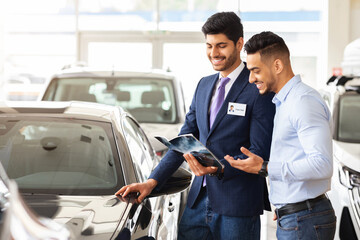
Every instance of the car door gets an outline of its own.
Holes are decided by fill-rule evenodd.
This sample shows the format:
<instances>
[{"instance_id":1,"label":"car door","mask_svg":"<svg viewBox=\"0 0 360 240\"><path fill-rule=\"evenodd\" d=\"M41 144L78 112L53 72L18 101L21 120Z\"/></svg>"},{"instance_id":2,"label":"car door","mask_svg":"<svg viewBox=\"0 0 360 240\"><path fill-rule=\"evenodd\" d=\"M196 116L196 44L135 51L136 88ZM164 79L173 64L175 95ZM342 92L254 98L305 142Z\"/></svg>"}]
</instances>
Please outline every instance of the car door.
<instances>
[{"instance_id":1,"label":"car door","mask_svg":"<svg viewBox=\"0 0 360 240\"><path fill-rule=\"evenodd\" d=\"M152 236L156 239L176 239L180 200L180 193L173 194L152 198L145 199L143 203L144 212L150 209L152 216L152 221L147 224L142 224L147 226L148 236ZM144 132L136 121L128 116L125 118L124 125L125 137L128 143L133 160L134 168L139 182L145 182L149 176L154 166L158 163L156 154ZM134 234L138 237L145 236L144 229L140 226ZM138 220L142 222L142 219Z\"/></svg>"}]
</instances>

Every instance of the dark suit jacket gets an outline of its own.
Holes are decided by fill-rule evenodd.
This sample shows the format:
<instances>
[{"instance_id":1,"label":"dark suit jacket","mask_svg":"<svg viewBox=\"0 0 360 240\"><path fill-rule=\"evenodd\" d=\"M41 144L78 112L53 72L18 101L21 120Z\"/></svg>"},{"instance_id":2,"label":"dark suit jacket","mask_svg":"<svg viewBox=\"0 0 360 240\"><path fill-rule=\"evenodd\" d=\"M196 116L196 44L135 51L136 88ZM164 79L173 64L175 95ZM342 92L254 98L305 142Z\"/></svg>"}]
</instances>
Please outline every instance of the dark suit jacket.
<instances>
[{"instance_id":1,"label":"dark suit jacket","mask_svg":"<svg viewBox=\"0 0 360 240\"><path fill-rule=\"evenodd\" d=\"M215 213L230 216L255 216L263 213L263 209L271 210L268 199L265 178L255 174L251 174L232 168L224 158L226 154L242 159L248 158L239 150L242 145L265 160L269 158L275 108L272 102L273 94L260 95L256 85L248 82L249 72L246 66L233 84L225 99L224 103L220 109L211 129L209 129L209 107L215 85L220 75L216 74L202 78L198 84L191 105L180 134L192 133L197 138L220 159L225 166L223 179L206 175L208 198ZM166 180L184 161L182 155L173 151L169 151L160 162L149 177L158 181L159 189ZM203 176L199 177L195 176L188 197L187 206L192 208L199 194L203 180ZM239 116L227 114L228 104L230 102L246 104L245 116Z\"/></svg>"}]
</instances>

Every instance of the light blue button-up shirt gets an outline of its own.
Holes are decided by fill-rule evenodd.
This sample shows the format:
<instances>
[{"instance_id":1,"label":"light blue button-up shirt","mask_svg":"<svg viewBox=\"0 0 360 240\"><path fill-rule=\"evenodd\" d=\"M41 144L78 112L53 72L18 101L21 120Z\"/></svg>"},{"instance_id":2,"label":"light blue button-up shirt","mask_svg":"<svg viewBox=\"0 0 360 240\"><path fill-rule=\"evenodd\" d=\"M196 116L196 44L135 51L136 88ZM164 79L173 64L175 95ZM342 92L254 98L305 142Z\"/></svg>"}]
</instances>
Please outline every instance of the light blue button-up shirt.
<instances>
[{"instance_id":1,"label":"light blue button-up shirt","mask_svg":"<svg viewBox=\"0 0 360 240\"><path fill-rule=\"evenodd\" d=\"M332 159L331 116L325 103L317 91L302 82L299 75L295 75L274 97L273 102L276 106L276 113L274 119L274 126L268 171L270 184L270 200L273 205L278 208L288 203L294 203L317 197L330 189L330 182L333 170Z\"/></svg>"}]
</instances>

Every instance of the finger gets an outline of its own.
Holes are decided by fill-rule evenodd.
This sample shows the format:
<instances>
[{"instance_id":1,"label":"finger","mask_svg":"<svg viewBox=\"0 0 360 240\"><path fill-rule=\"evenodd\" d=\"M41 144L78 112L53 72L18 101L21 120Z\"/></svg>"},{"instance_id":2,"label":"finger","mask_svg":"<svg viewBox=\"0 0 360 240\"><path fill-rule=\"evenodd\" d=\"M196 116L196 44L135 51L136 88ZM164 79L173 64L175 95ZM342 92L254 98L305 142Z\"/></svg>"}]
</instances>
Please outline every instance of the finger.
<instances>
[{"instance_id":1,"label":"finger","mask_svg":"<svg viewBox=\"0 0 360 240\"><path fill-rule=\"evenodd\" d=\"M278 220L277 219L277 216L275 212L274 211L273 220L274 221Z\"/></svg>"},{"instance_id":2,"label":"finger","mask_svg":"<svg viewBox=\"0 0 360 240\"><path fill-rule=\"evenodd\" d=\"M123 186L122 188L115 193L115 195L122 195L125 190L126 190L127 186Z\"/></svg>"},{"instance_id":3,"label":"finger","mask_svg":"<svg viewBox=\"0 0 360 240\"><path fill-rule=\"evenodd\" d=\"M240 149L242 153L243 153L247 156L249 157L256 156L256 155L251 152L246 148L245 147L241 147Z\"/></svg>"},{"instance_id":4,"label":"finger","mask_svg":"<svg viewBox=\"0 0 360 240\"><path fill-rule=\"evenodd\" d=\"M189 159L188 162L189 167L192 172L196 175L198 176L199 174L199 170L197 166L195 165L193 161Z\"/></svg>"},{"instance_id":5,"label":"finger","mask_svg":"<svg viewBox=\"0 0 360 240\"><path fill-rule=\"evenodd\" d=\"M234 161L235 159L231 156L227 155L223 157L225 158L224 159L228 161Z\"/></svg>"},{"instance_id":6,"label":"finger","mask_svg":"<svg viewBox=\"0 0 360 240\"><path fill-rule=\"evenodd\" d=\"M122 193L122 197L125 197L130 193L135 191L136 190L131 187L127 187L123 194Z\"/></svg>"},{"instance_id":7,"label":"finger","mask_svg":"<svg viewBox=\"0 0 360 240\"><path fill-rule=\"evenodd\" d=\"M205 167L201 164L200 163L193 155L189 154L190 158L190 160L193 165L194 166L200 170L204 168Z\"/></svg>"},{"instance_id":8,"label":"finger","mask_svg":"<svg viewBox=\"0 0 360 240\"><path fill-rule=\"evenodd\" d=\"M183 156L187 162L188 161L190 160L190 154L183 154Z\"/></svg>"},{"instance_id":9,"label":"finger","mask_svg":"<svg viewBox=\"0 0 360 240\"><path fill-rule=\"evenodd\" d=\"M246 166L246 164L247 160L239 160L241 159L235 160L234 158L227 155L227 156L224 157L225 160L228 161L231 166L240 170L245 170Z\"/></svg>"},{"instance_id":10,"label":"finger","mask_svg":"<svg viewBox=\"0 0 360 240\"><path fill-rule=\"evenodd\" d=\"M117 191L114 195L122 195L122 187L121 189Z\"/></svg>"},{"instance_id":11,"label":"finger","mask_svg":"<svg viewBox=\"0 0 360 240\"><path fill-rule=\"evenodd\" d=\"M140 194L136 199L136 202L139 204L142 202L145 197L145 196L142 195L144 194Z\"/></svg>"},{"instance_id":12,"label":"finger","mask_svg":"<svg viewBox=\"0 0 360 240\"><path fill-rule=\"evenodd\" d=\"M223 158L231 164L229 165L239 165L237 164L241 161L236 160L232 157L228 155L227 155Z\"/></svg>"},{"instance_id":13,"label":"finger","mask_svg":"<svg viewBox=\"0 0 360 240\"><path fill-rule=\"evenodd\" d=\"M184 156L188 163L189 167L194 174L197 175L199 174L199 169L197 165L196 166L197 161L195 157L190 154L184 154Z\"/></svg>"}]
</instances>

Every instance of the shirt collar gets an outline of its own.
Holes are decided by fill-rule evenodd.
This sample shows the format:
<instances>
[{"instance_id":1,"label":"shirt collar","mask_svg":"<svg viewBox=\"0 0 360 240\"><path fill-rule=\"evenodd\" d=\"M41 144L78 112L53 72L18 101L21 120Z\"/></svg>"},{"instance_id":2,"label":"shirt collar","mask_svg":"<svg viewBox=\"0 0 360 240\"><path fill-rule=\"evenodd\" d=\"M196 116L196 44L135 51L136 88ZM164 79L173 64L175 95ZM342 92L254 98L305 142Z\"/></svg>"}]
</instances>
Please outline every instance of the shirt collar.
<instances>
[{"instance_id":1,"label":"shirt collar","mask_svg":"<svg viewBox=\"0 0 360 240\"><path fill-rule=\"evenodd\" d=\"M280 90L273 98L272 102L276 105L278 105L285 101L286 98L289 93L293 87L294 86L300 82L301 82L301 80L300 75L296 75L288 81Z\"/></svg>"}]
</instances>

